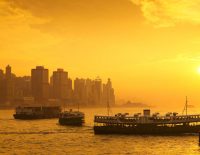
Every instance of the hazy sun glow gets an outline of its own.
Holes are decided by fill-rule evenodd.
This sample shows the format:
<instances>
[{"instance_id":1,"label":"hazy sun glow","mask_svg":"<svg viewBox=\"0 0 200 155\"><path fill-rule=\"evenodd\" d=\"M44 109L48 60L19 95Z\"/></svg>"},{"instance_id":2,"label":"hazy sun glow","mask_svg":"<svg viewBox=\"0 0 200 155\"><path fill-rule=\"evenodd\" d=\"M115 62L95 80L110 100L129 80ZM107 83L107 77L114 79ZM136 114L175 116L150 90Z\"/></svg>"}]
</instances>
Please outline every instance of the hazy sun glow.
<instances>
[{"instance_id":1,"label":"hazy sun glow","mask_svg":"<svg viewBox=\"0 0 200 155\"><path fill-rule=\"evenodd\" d=\"M198 74L200 74L200 67L198 67L197 70Z\"/></svg>"}]
</instances>

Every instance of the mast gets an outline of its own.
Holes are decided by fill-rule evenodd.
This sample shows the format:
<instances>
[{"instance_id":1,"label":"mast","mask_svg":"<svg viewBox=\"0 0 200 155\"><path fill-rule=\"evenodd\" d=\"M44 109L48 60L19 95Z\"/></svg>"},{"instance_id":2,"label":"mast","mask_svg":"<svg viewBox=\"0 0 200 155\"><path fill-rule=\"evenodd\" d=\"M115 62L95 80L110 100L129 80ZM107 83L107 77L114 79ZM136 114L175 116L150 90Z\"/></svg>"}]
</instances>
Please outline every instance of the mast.
<instances>
[{"instance_id":1,"label":"mast","mask_svg":"<svg viewBox=\"0 0 200 155\"><path fill-rule=\"evenodd\" d=\"M186 110L186 117L188 113L188 99L186 95L186 106L185 104ZM189 123L188 124L189 126Z\"/></svg>"},{"instance_id":2,"label":"mast","mask_svg":"<svg viewBox=\"0 0 200 155\"><path fill-rule=\"evenodd\" d=\"M186 103L185 107L186 111L186 117L187 115L188 104L188 100L186 95Z\"/></svg>"},{"instance_id":3,"label":"mast","mask_svg":"<svg viewBox=\"0 0 200 155\"><path fill-rule=\"evenodd\" d=\"M188 99L186 95L186 100L184 108L182 112L183 115L184 113L185 111L186 113L186 117L188 113Z\"/></svg>"},{"instance_id":4,"label":"mast","mask_svg":"<svg viewBox=\"0 0 200 155\"><path fill-rule=\"evenodd\" d=\"M107 98L106 96L107 102L107 114L109 117L110 113L110 109L111 111L110 106L110 96L112 85L111 80L110 82L110 78L109 77L107 84L105 86L106 94Z\"/></svg>"}]
</instances>

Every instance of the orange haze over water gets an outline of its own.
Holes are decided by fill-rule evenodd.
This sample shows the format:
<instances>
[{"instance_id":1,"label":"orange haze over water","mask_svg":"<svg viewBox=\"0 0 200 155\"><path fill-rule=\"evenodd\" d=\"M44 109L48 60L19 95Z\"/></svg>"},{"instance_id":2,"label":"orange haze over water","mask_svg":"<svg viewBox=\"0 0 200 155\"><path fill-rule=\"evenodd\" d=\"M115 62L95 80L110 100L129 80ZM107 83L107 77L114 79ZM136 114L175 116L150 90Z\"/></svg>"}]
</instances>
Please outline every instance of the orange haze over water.
<instances>
[{"instance_id":1,"label":"orange haze over water","mask_svg":"<svg viewBox=\"0 0 200 155\"><path fill-rule=\"evenodd\" d=\"M43 65L52 71L58 68L63 68L69 72L69 76L74 79L75 77L92 78L99 76L105 81L109 77L111 78L114 86L117 99L131 100L148 104L159 107L174 108L183 109L186 94L189 99L189 104L194 105L194 108L200 108L200 52L200 2L197 0L190 1L184 0L169 0L165 1L161 0L87 0L20 0L0 0L0 68L4 68L8 64L12 65L13 71L16 75L30 75L30 69L38 65Z\"/></svg>"}]
</instances>

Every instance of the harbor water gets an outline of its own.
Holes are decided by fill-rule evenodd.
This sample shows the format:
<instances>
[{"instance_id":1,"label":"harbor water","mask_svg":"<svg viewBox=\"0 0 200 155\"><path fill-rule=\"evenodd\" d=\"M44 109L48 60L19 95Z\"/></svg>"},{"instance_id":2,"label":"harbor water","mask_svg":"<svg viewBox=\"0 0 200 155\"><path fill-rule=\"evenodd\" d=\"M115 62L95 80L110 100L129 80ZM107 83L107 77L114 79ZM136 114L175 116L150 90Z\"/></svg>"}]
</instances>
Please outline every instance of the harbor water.
<instances>
[{"instance_id":1,"label":"harbor water","mask_svg":"<svg viewBox=\"0 0 200 155\"><path fill-rule=\"evenodd\" d=\"M94 135L93 128L93 120L95 114L106 114L106 109L100 108L95 109L93 108L84 109L80 109L85 113L86 119L86 124L82 127L62 126L58 124L58 119L30 120L15 120L13 117L14 110L0 110L0 154L56 154L63 155L61 154L84 155L105 155L103 154L110 155L124 154L131 155L133 154L144 155L200 155L199 138L197 134L170 136L131 135ZM126 108L115 108L111 110L113 114L119 112L129 112L130 114L136 112L142 112L142 109Z\"/></svg>"}]
</instances>

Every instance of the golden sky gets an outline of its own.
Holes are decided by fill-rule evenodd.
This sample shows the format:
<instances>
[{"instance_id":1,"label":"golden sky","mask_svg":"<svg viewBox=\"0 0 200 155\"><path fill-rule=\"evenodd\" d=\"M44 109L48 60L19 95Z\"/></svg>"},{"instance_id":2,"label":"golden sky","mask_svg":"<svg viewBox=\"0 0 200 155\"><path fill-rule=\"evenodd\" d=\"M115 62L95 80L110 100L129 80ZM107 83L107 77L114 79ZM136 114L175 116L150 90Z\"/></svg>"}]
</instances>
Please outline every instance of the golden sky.
<instances>
[{"instance_id":1,"label":"golden sky","mask_svg":"<svg viewBox=\"0 0 200 155\"><path fill-rule=\"evenodd\" d=\"M63 68L69 72L70 77L87 77L94 78L98 75L105 81L109 76L112 80L115 88L117 99L129 99L163 107L173 107L182 108L185 100L185 96L188 95L190 101L196 108L200 108L200 73L197 72L200 65L200 0L55 0L0 0L0 68L4 68L9 63L13 68L13 72L19 75L30 75L30 69L38 65L43 65L52 71L58 68Z\"/></svg>"}]
</instances>

